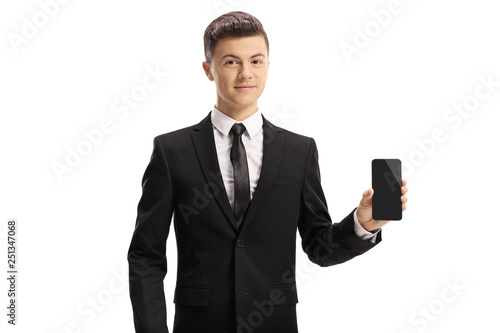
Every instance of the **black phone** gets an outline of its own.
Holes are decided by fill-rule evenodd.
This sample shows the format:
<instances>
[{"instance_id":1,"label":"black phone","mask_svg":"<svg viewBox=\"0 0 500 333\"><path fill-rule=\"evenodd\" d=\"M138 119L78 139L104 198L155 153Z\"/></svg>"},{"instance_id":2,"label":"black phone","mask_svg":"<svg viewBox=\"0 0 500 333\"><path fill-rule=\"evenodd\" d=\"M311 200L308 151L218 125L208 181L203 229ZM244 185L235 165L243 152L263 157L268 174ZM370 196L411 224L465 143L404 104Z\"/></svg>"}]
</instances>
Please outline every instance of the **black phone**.
<instances>
[{"instance_id":1,"label":"black phone","mask_svg":"<svg viewBox=\"0 0 500 333\"><path fill-rule=\"evenodd\" d=\"M372 159L372 187L374 190L374 194L372 200L372 216L373 220L402 220L402 215L401 188L402 184L401 161L398 159Z\"/></svg>"}]
</instances>

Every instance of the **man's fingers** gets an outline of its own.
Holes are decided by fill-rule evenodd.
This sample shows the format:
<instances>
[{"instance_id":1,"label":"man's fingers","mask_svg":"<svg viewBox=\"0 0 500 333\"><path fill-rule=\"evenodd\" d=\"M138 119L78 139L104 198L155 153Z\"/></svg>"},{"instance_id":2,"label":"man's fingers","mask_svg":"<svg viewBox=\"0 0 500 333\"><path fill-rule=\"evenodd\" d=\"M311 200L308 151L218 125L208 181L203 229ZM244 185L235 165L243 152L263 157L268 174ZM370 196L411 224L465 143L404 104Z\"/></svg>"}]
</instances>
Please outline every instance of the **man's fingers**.
<instances>
[{"instance_id":1,"label":"man's fingers","mask_svg":"<svg viewBox=\"0 0 500 333\"><path fill-rule=\"evenodd\" d=\"M407 186L406 188L407 182L407 181L403 179L402 182L402 186L401 191L402 195L401 197L402 207L402 211L405 211L406 209L406 202L408 202L408 198L404 195L408 192Z\"/></svg>"},{"instance_id":2,"label":"man's fingers","mask_svg":"<svg viewBox=\"0 0 500 333\"><path fill-rule=\"evenodd\" d=\"M363 206L368 206L371 204L371 200L373 196L374 191L373 189L369 189L365 191L364 190L362 198L360 202L360 205Z\"/></svg>"},{"instance_id":3,"label":"man's fingers","mask_svg":"<svg viewBox=\"0 0 500 333\"><path fill-rule=\"evenodd\" d=\"M401 191L404 196L408 191L407 187L406 189L407 181L403 179L402 182L402 184Z\"/></svg>"},{"instance_id":4,"label":"man's fingers","mask_svg":"<svg viewBox=\"0 0 500 333\"><path fill-rule=\"evenodd\" d=\"M407 187L404 187L404 185L401 189L401 192L404 196L408 191Z\"/></svg>"}]
</instances>

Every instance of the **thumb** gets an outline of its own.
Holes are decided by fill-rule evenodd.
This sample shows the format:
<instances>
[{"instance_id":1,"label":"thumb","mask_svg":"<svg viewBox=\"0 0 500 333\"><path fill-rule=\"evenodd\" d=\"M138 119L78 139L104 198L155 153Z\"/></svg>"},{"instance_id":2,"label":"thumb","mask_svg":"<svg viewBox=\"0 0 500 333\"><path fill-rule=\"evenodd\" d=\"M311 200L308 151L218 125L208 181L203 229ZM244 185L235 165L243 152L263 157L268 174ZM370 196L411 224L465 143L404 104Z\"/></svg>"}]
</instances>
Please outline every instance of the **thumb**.
<instances>
[{"instance_id":1,"label":"thumb","mask_svg":"<svg viewBox=\"0 0 500 333\"><path fill-rule=\"evenodd\" d=\"M360 202L360 206L365 207L365 206L369 206L371 205L371 201L374 193L374 190L371 188L363 192L363 194L362 198Z\"/></svg>"}]
</instances>

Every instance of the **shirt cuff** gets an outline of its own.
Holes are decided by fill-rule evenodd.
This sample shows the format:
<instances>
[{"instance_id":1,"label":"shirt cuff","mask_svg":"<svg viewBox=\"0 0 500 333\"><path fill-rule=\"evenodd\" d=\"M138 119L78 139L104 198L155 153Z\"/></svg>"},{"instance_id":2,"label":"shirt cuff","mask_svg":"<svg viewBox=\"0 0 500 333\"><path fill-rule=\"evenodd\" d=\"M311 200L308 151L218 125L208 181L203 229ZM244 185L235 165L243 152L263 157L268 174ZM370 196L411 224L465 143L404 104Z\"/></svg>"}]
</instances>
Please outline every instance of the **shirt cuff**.
<instances>
[{"instance_id":1,"label":"shirt cuff","mask_svg":"<svg viewBox=\"0 0 500 333\"><path fill-rule=\"evenodd\" d=\"M361 226L357 217L357 209L356 209L353 215L354 215L354 228L355 232L361 239L375 243L377 234L378 233L380 232L380 228L377 229L373 231L368 231Z\"/></svg>"}]
</instances>

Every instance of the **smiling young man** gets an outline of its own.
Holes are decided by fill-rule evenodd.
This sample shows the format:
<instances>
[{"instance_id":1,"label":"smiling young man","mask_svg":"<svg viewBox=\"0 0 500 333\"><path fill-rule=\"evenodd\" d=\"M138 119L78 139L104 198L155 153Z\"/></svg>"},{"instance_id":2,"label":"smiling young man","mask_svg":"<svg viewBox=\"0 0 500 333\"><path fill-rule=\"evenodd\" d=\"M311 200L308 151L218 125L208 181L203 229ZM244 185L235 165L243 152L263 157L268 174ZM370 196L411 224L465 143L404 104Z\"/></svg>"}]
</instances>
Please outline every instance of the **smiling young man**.
<instances>
[{"instance_id":1,"label":"smiling young man","mask_svg":"<svg viewBox=\"0 0 500 333\"><path fill-rule=\"evenodd\" d=\"M257 35L240 38L234 37L223 37L218 40L211 41L209 34L206 38L206 54L207 60L203 62L203 67L208 78L215 83L217 91L217 100L216 109L235 120L242 121L255 114L258 110L257 101L265 87L269 66L267 36ZM212 51L212 45L218 43Z\"/></svg>"},{"instance_id":2,"label":"smiling young man","mask_svg":"<svg viewBox=\"0 0 500 333\"><path fill-rule=\"evenodd\" d=\"M369 250L381 241L381 227L389 221L375 221L371 218L373 189L365 191L359 204L340 222L332 224L320 181L316 144L312 138L296 134L273 125L259 111L257 102L265 87L269 66L269 43L262 25L255 17L243 12L232 12L215 19L207 28L204 35L205 57L203 67L208 79L215 82L217 102L207 116L199 124L155 137L152 156L143 177L143 193L138 205L136 225L128 253L130 289L136 333L167 333L166 308L163 280L167 272L166 243L173 214L178 256L177 281L173 300L175 304L174 333L215 332L298 333L296 311L298 299L295 277L296 230L300 233L303 249L311 261L323 267L345 262ZM406 181L402 180L402 210L406 209Z\"/></svg>"}]
</instances>

